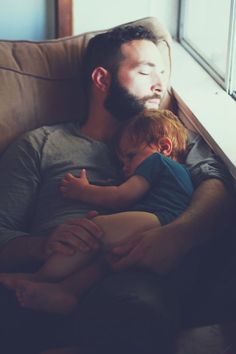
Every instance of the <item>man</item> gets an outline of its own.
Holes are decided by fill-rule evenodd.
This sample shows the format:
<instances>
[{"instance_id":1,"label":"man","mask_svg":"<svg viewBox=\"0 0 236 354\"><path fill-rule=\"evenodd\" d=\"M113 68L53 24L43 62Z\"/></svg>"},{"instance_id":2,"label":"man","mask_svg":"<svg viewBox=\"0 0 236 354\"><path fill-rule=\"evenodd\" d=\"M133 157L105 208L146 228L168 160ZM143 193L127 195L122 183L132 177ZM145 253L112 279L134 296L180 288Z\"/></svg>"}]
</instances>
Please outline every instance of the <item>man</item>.
<instances>
[{"instance_id":1,"label":"man","mask_svg":"<svg viewBox=\"0 0 236 354\"><path fill-rule=\"evenodd\" d=\"M31 272L36 263L42 263L51 252L59 252L69 256L78 249L86 253L101 246L102 232L90 219L82 218L91 210L90 206L62 199L58 187L61 179L69 170L76 174L85 167L92 183L98 183L102 179L116 179L117 175L115 161L109 148L113 135L122 123L145 108L158 109L165 90L162 80L163 72L160 54L155 44L156 40L153 34L140 27L120 28L91 40L85 60L85 77L88 83L87 89L90 99L87 119L80 129L75 123L51 127L43 127L27 134L10 147L1 159L1 194L0 207L1 237L0 264L2 269L12 270L24 264ZM185 213L173 223L159 229L152 229L140 236L140 242L134 245L130 242L114 250L115 257L109 260L115 270L126 270L109 276L100 282L106 271L102 262L97 262L79 275L78 281L87 285L87 290L98 283L88 294L81 294L81 305L74 320L76 333L64 333L65 341L78 336L79 344L85 353L141 353L150 354L155 352L167 353L178 322L178 296L182 296L183 284L179 283L180 291L174 295L179 278L184 284L194 279L191 267L182 267L182 262L192 249L207 241L223 225L231 205L229 194L223 182L228 183L227 175L222 166L196 137L188 158L196 188L191 204ZM3 288L2 317L1 331L7 339L7 329L18 345L32 353L32 347L25 342L25 333L37 341L36 345L40 348L40 342L59 342L65 323L71 323L70 318L62 319L54 316L36 315L18 308L12 297L9 305L8 295ZM195 153L199 144L206 161L199 161L203 158ZM14 352L15 346L8 342L8 352ZM158 275L176 268L169 276ZM25 328L21 331L19 322L25 321ZM50 321L45 331L46 321ZM107 213L104 209L98 213ZM61 328L52 328L55 324Z\"/></svg>"}]
</instances>

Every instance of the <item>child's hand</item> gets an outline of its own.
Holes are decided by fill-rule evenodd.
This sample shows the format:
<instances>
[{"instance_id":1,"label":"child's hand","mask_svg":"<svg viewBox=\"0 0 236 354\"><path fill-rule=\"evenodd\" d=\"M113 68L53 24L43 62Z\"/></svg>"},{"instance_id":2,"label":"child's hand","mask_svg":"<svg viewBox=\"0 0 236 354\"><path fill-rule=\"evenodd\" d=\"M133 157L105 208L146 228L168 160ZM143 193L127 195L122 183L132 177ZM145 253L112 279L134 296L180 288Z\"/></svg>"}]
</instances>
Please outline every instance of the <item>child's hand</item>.
<instances>
[{"instance_id":1,"label":"child's hand","mask_svg":"<svg viewBox=\"0 0 236 354\"><path fill-rule=\"evenodd\" d=\"M82 169L80 172L80 177L79 179L81 186L85 186L89 185L89 181L88 181L86 169Z\"/></svg>"},{"instance_id":2,"label":"child's hand","mask_svg":"<svg viewBox=\"0 0 236 354\"><path fill-rule=\"evenodd\" d=\"M80 199L84 190L85 187L89 185L89 182L87 178L86 170L82 169L80 172L80 177L76 177L72 174L71 173L67 173L63 179L62 179L60 187L60 190L64 197L75 199Z\"/></svg>"}]
</instances>

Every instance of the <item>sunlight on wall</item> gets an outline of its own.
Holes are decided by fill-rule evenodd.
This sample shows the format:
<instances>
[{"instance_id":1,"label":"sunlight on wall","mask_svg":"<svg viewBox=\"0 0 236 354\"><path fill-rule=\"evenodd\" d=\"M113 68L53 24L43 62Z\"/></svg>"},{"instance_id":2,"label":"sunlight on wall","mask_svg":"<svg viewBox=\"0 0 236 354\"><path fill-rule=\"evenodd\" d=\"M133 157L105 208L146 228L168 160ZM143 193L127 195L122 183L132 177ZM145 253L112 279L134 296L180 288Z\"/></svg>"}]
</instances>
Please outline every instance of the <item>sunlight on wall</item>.
<instances>
[{"instance_id":1,"label":"sunlight on wall","mask_svg":"<svg viewBox=\"0 0 236 354\"><path fill-rule=\"evenodd\" d=\"M84 1L78 0L73 0L74 13L73 26L74 34L77 34L89 31L104 29L127 22L150 16L156 16L169 30L175 37L176 32L178 0L138 0L140 1L132 0L121 0L111 3L111 0L88 0Z\"/></svg>"}]
</instances>

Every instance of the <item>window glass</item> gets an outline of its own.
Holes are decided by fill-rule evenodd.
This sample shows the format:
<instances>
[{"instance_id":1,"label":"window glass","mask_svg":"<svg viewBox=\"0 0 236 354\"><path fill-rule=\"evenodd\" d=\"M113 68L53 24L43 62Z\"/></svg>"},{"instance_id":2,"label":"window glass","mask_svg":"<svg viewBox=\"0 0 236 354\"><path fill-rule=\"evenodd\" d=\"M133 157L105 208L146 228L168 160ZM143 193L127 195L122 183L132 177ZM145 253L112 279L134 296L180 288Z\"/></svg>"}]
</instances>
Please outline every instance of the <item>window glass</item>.
<instances>
[{"instance_id":1,"label":"window glass","mask_svg":"<svg viewBox=\"0 0 236 354\"><path fill-rule=\"evenodd\" d=\"M183 28L182 35L185 41L189 43L210 66L223 78L226 76L227 64L227 56L228 38L230 18L230 10L231 0L187 0L183 2L183 8L184 12L182 16Z\"/></svg>"},{"instance_id":2,"label":"window glass","mask_svg":"<svg viewBox=\"0 0 236 354\"><path fill-rule=\"evenodd\" d=\"M231 79L231 87L230 87L234 98L236 98L236 42L235 44L236 38L236 23L234 23L234 35L233 39L234 43L233 54L232 66Z\"/></svg>"}]
</instances>

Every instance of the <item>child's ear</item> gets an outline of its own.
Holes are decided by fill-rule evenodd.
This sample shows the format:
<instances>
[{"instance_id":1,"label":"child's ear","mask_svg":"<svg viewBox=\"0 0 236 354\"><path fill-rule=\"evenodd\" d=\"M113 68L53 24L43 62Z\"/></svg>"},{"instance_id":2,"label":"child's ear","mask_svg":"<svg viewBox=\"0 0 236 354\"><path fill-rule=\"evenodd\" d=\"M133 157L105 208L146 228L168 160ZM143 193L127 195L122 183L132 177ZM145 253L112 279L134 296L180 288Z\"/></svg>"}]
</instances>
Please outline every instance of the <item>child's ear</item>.
<instances>
[{"instance_id":1,"label":"child's ear","mask_svg":"<svg viewBox=\"0 0 236 354\"><path fill-rule=\"evenodd\" d=\"M107 92L108 89L110 85L111 80L111 76L110 74L105 68L101 67L97 67L93 70L92 75L92 80L96 87L103 92Z\"/></svg>"},{"instance_id":2,"label":"child's ear","mask_svg":"<svg viewBox=\"0 0 236 354\"><path fill-rule=\"evenodd\" d=\"M160 153L161 153L166 156L170 156L172 152L172 141L167 137L162 137L164 138L160 138L158 142L158 145Z\"/></svg>"}]
</instances>

